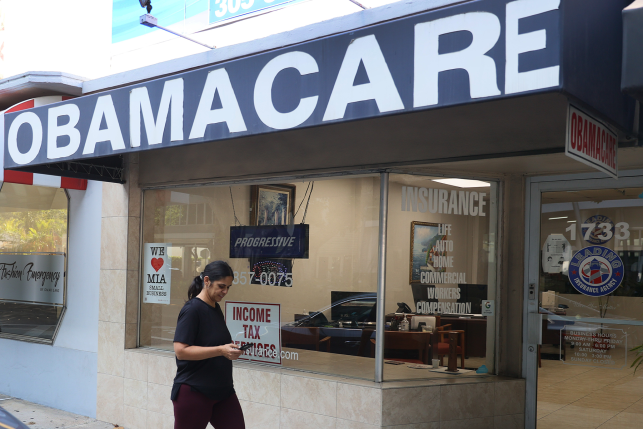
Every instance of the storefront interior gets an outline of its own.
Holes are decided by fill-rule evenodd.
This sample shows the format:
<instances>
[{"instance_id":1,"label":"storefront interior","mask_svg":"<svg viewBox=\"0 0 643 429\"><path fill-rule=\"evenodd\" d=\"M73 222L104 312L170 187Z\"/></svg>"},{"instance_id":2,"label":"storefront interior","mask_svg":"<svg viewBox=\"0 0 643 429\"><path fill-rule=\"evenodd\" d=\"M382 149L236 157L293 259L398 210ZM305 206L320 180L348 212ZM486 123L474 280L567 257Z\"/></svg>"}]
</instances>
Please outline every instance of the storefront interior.
<instances>
[{"instance_id":1,"label":"storefront interior","mask_svg":"<svg viewBox=\"0 0 643 429\"><path fill-rule=\"evenodd\" d=\"M237 302L279 303L281 316L282 367L348 377L372 380L375 372L377 276L380 194L380 174L359 174L333 177L226 186L200 186L145 190L143 194L143 243L168 243L171 260L171 296L169 305L150 303L141 295L139 344L143 347L172 351L174 330L179 312L187 297L188 286L210 261L221 259L227 260L235 272L234 284L225 299ZM458 353L456 359L461 376L477 376L475 371L484 365L487 374L494 372L495 318L481 315L481 302L494 296L496 272L497 183L407 174L390 174L388 183L387 262L385 310L387 327L384 348L384 380L405 380L450 376L430 371L429 350L434 349L433 358L448 366L448 332L458 332ZM306 258L286 259L230 258L230 227L244 225L276 225L303 224L309 227L309 253ZM437 347L431 345L431 333L412 322L414 317L433 323L431 330L444 332ZM410 323L408 331L401 331L399 326L405 317ZM440 275L429 278L431 270Z\"/></svg>"}]
</instances>

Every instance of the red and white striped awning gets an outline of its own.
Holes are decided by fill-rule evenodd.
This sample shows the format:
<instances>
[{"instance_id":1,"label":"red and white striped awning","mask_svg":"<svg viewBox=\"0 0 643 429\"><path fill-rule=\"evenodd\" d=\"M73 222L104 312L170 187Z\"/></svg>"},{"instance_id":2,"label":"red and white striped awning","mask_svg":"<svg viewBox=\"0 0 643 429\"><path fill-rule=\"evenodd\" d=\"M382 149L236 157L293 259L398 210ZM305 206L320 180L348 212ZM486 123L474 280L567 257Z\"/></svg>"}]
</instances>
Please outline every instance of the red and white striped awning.
<instances>
[{"instance_id":1,"label":"red and white striped awning","mask_svg":"<svg viewBox=\"0 0 643 429\"><path fill-rule=\"evenodd\" d=\"M0 182L23 184L59 188L82 190L87 190L87 179L82 179L72 178L9 170L3 170L3 177L0 177ZM4 113L14 112L28 109L62 101L72 98L68 96L45 96L23 101L13 106L2 112L2 120L4 120Z\"/></svg>"}]
</instances>

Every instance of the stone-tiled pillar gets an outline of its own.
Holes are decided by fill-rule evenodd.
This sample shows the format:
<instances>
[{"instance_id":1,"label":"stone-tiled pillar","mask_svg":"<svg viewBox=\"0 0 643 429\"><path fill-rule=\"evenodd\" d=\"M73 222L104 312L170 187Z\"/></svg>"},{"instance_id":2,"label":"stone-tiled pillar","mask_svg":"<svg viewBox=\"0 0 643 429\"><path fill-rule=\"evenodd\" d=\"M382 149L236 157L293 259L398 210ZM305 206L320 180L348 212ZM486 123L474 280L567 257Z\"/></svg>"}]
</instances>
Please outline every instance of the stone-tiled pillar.
<instances>
[{"instance_id":1,"label":"stone-tiled pillar","mask_svg":"<svg viewBox=\"0 0 643 429\"><path fill-rule=\"evenodd\" d=\"M129 205L128 218L127 259L126 314L126 322L125 349L137 348L139 293L140 242L141 204L142 197L138 177L139 166L138 159L138 154L131 154L128 160L128 170L126 187L128 190L128 201Z\"/></svg>"},{"instance_id":2,"label":"stone-tiled pillar","mask_svg":"<svg viewBox=\"0 0 643 429\"><path fill-rule=\"evenodd\" d=\"M126 346L126 332L136 326L136 312L132 317L133 312L128 304L127 284L128 280L128 241L130 227L129 208L129 186L112 183L104 183L102 198L101 233L101 254L98 338L97 419L122 425L124 421L124 353Z\"/></svg>"},{"instance_id":3,"label":"stone-tiled pillar","mask_svg":"<svg viewBox=\"0 0 643 429\"><path fill-rule=\"evenodd\" d=\"M522 327L524 287L524 255L525 243L524 239L525 219L525 179L521 176L507 176L504 181L502 237L501 247L502 255L499 283L500 287L499 303L497 307L498 339L497 348L498 366L497 370L499 375L514 377L521 377L522 371Z\"/></svg>"}]
</instances>

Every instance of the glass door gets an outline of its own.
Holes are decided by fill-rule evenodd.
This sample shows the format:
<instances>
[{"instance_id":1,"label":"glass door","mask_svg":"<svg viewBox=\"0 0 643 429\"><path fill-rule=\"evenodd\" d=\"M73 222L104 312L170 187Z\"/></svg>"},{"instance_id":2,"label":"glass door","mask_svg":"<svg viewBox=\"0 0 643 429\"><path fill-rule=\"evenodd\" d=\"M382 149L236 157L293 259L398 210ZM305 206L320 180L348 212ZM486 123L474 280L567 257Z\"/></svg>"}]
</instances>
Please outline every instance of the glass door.
<instances>
[{"instance_id":1,"label":"glass door","mask_svg":"<svg viewBox=\"0 0 643 429\"><path fill-rule=\"evenodd\" d=\"M635 348L643 344L643 186L626 186L643 182L629 179L625 183L609 180L538 184L532 191L537 191L538 204L531 207L530 261L528 291L527 357L528 399L528 414L527 427L542 429L566 427L572 428L643 428L643 364L636 372L632 365L640 355Z\"/></svg>"}]
</instances>

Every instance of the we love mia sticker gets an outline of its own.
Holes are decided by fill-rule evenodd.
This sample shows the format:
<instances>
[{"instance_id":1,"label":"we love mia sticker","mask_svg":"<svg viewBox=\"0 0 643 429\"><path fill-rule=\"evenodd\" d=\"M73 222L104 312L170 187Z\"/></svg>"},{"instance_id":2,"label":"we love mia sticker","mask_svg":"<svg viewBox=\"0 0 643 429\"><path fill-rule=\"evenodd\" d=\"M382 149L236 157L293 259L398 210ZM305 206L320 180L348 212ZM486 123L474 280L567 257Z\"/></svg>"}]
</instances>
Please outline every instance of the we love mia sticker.
<instances>
[{"instance_id":1,"label":"we love mia sticker","mask_svg":"<svg viewBox=\"0 0 643 429\"><path fill-rule=\"evenodd\" d=\"M144 287L144 291L143 302L150 304L170 304L171 278L171 266L168 252L171 247L171 243L145 243L144 277L143 281Z\"/></svg>"}]
</instances>

